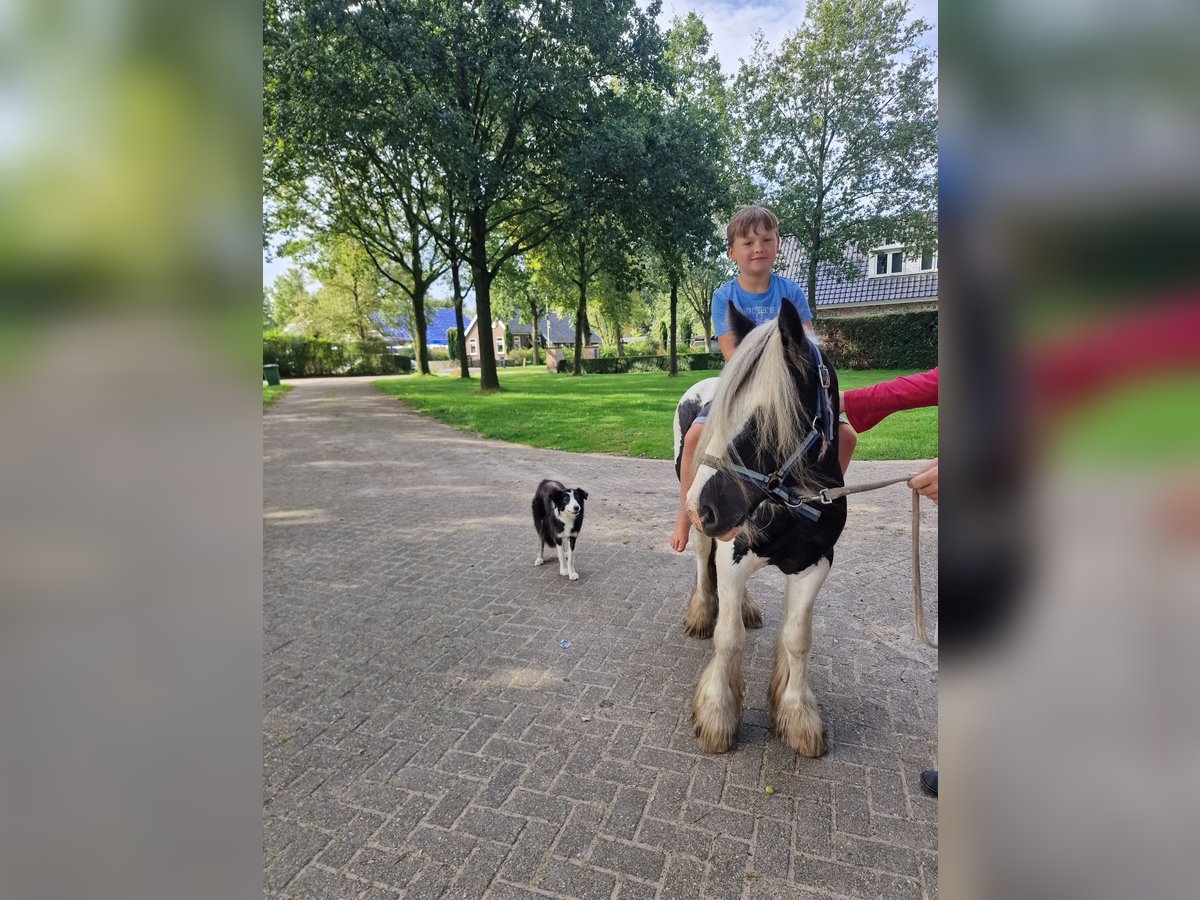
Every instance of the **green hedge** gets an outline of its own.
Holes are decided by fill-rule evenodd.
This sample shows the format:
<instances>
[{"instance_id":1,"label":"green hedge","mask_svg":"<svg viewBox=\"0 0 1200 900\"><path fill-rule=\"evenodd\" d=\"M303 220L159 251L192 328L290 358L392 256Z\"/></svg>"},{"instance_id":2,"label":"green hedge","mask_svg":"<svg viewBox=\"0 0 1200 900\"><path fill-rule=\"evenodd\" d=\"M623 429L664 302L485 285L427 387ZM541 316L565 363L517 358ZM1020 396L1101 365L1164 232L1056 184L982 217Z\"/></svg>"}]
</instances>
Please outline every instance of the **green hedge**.
<instances>
[{"instance_id":1,"label":"green hedge","mask_svg":"<svg viewBox=\"0 0 1200 900\"><path fill-rule=\"evenodd\" d=\"M938 314L936 309L849 317L820 317L815 324L824 348L838 369L929 369L938 365Z\"/></svg>"},{"instance_id":2,"label":"green hedge","mask_svg":"<svg viewBox=\"0 0 1200 900\"><path fill-rule=\"evenodd\" d=\"M407 356L389 353L384 342L338 343L296 337L263 339L263 364L278 364L281 377L288 378L337 375L383 375L404 373L412 370L412 359Z\"/></svg>"},{"instance_id":3,"label":"green hedge","mask_svg":"<svg viewBox=\"0 0 1200 900\"><path fill-rule=\"evenodd\" d=\"M589 374L621 374L629 372L669 371L670 358L666 354L652 356L628 356L617 358L583 359L581 363L582 372ZM677 371L720 370L724 361L720 353L694 353L677 356ZM566 354L558 369L559 374L570 374L573 370L573 355Z\"/></svg>"}]
</instances>

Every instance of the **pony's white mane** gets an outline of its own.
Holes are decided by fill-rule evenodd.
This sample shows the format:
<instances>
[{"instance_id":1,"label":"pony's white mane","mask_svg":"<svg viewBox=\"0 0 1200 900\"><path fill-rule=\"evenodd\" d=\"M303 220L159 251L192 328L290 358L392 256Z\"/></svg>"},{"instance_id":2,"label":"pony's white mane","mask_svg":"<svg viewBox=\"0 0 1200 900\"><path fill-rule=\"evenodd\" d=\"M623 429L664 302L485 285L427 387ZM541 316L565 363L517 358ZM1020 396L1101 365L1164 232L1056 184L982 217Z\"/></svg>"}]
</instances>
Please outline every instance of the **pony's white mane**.
<instances>
[{"instance_id":1,"label":"pony's white mane","mask_svg":"<svg viewBox=\"0 0 1200 900\"><path fill-rule=\"evenodd\" d=\"M799 448L812 420L812 414L798 395L795 383L790 374L779 328L779 319L775 319L753 329L742 341L722 372L696 452L697 464L708 454L730 463L743 464L730 444L754 417L760 440L768 442L781 463ZM793 480L804 486L809 483L803 459L793 469ZM806 369L812 364L802 353L797 363Z\"/></svg>"}]
</instances>

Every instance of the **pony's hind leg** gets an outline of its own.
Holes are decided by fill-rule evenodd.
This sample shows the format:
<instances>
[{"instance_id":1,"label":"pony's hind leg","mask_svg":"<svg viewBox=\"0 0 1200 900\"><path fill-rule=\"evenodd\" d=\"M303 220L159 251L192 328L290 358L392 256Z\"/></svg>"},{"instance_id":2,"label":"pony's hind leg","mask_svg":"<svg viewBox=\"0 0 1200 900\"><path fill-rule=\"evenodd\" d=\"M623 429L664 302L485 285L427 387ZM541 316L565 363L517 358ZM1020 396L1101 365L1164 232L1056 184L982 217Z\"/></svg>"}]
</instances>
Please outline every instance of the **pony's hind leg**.
<instances>
[{"instance_id":1,"label":"pony's hind leg","mask_svg":"<svg viewBox=\"0 0 1200 900\"><path fill-rule=\"evenodd\" d=\"M539 549L538 554L533 564L536 567L544 564L544 542L539 534Z\"/></svg>"},{"instance_id":2,"label":"pony's hind leg","mask_svg":"<svg viewBox=\"0 0 1200 900\"><path fill-rule=\"evenodd\" d=\"M827 751L827 741L815 697L807 683L807 664L812 642L812 610L817 595L829 572L831 560L823 559L804 571L788 576L785 600L784 622L775 649L774 663L770 682L769 703L772 726L785 744L805 757L819 757Z\"/></svg>"},{"instance_id":3,"label":"pony's hind leg","mask_svg":"<svg viewBox=\"0 0 1200 900\"><path fill-rule=\"evenodd\" d=\"M733 560L733 542L715 542L715 551L719 610L713 636L714 656L702 673L694 689L692 705L692 724L700 749L710 753L726 752L734 747L741 720L743 694L742 651L745 630L739 610L743 588L748 577L761 563L755 556L748 555L735 564Z\"/></svg>"},{"instance_id":4,"label":"pony's hind leg","mask_svg":"<svg viewBox=\"0 0 1200 900\"><path fill-rule=\"evenodd\" d=\"M690 637L705 639L711 637L717 621L718 607L717 580L716 580L715 541L697 530L693 530L693 546L697 568L697 574L688 603L683 625L685 634Z\"/></svg>"},{"instance_id":5,"label":"pony's hind leg","mask_svg":"<svg viewBox=\"0 0 1200 900\"><path fill-rule=\"evenodd\" d=\"M763 619L761 610L754 600L750 596L747 590L743 588L741 596L741 614L744 626L748 629L760 629L763 625Z\"/></svg>"}]
</instances>

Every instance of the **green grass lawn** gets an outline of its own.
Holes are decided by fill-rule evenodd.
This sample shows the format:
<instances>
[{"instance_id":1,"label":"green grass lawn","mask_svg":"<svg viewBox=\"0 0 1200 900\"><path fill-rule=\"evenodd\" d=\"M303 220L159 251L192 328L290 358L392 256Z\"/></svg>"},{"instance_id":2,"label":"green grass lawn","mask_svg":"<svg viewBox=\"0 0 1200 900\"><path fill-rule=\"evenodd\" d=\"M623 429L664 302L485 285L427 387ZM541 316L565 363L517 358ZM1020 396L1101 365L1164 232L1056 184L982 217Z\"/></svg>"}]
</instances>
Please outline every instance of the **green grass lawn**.
<instances>
[{"instance_id":1,"label":"green grass lawn","mask_svg":"<svg viewBox=\"0 0 1200 900\"><path fill-rule=\"evenodd\" d=\"M284 384L274 386L263 384L263 407L265 408L269 406L273 403L280 397L292 388L292 385Z\"/></svg>"},{"instance_id":2,"label":"green grass lawn","mask_svg":"<svg viewBox=\"0 0 1200 900\"><path fill-rule=\"evenodd\" d=\"M418 411L460 429L479 433L488 437L541 448L662 459L672 458L672 419L678 399L687 388L713 373L691 371L670 379L664 372L582 376L552 375L539 367L536 371L500 370L501 393L481 395L476 378L466 382L456 377L432 376L382 380L374 383L380 391L401 399ZM933 408L897 413L860 437L855 459L919 459L937 456L937 410ZM873 384L900 374L910 374L906 369L838 372L842 390Z\"/></svg>"}]
</instances>

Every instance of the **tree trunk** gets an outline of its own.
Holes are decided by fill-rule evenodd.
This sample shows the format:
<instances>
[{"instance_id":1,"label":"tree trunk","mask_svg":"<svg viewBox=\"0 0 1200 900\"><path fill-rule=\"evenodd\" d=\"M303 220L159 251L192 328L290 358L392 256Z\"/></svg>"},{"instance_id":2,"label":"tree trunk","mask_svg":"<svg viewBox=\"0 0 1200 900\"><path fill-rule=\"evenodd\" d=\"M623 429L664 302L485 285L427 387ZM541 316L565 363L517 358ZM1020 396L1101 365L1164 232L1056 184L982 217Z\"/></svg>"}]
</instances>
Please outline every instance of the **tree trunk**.
<instances>
[{"instance_id":1,"label":"tree trunk","mask_svg":"<svg viewBox=\"0 0 1200 900\"><path fill-rule=\"evenodd\" d=\"M531 348L534 367L539 364L538 351L538 340L539 336L538 329L538 312L536 300L530 300L529 310L531 315Z\"/></svg>"},{"instance_id":2,"label":"tree trunk","mask_svg":"<svg viewBox=\"0 0 1200 900\"><path fill-rule=\"evenodd\" d=\"M670 282L670 331L669 335L670 343L669 378L678 375L677 362L677 348L676 344L677 334L677 293L678 279L672 274Z\"/></svg>"},{"instance_id":3,"label":"tree trunk","mask_svg":"<svg viewBox=\"0 0 1200 900\"><path fill-rule=\"evenodd\" d=\"M581 374L583 332L585 324L586 312L586 287L587 283L586 262L586 249L583 238L578 241L578 270L579 302L576 316L575 331L575 355L573 371L572 375L577 376Z\"/></svg>"},{"instance_id":4,"label":"tree trunk","mask_svg":"<svg viewBox=\"0 0 1200 900\"><path fill-rule=\"evenodd\" d=\"M811 250L807 264L807 298L809 307L815 321L816 299L816 283L818 255L821 248L821 238L818 232L812 235Z\"/></svg>"},{"instance_id":5,"label":"tree trunk","mask_svg":"<svg viewBox=\"0 0 1200 900\"><path fill-rule=\"evenodd\" d=\"M455 337L458 344L458 355L460 363L460 377L465 380L470 378L469 370L466 352L466 343L463 313L463 300L459 268L461 260L456 253L451 253L451 267L454 295L454 303L457 333Z\"/></svg>"},{"instance_id":6,"label":"tree trunk","mask_svg":"<svg viewBox=\"0 0 1200 900\"><path fill-rule=\"evenodd\" d=\"M582 370L582 349L584 322L586 314L586 283L581 281L579 288L580 294L578 307L576 315L575 334L575 355L573 371L573 375L580 375Z\"/></svg>"},{"instance_id":7,"label":"tree trunk","mask_svg":"<svg viewBox=\"0 0 1200 900\"><path fill-rule=\"evenodd\" d=\"M419 279L414 282L414 289L412 294L414 317L413 337L420 374L427 375L431 374L426 343L426 336L427 322L424 307L424 301L428 286Z\"/></svg>"},{"instance_id":8,"label":"tree trunk","mask_svg":"<svg viewBox=\"0 0 1200 900\"><path fill-rule=\"evenodd\" d=\"M430 280L424 277L423 262L417 237L419 230L419 223L414 214L406 213L409 231L413 238L410 250L410 259L409 268L413 281L411 296L413 307L414 319L412 333L417 360L419 374L430 375L426 335L427 323L424 305L424 300L430 285Z\"/></svg>"},{"instance_id":9,"label":"tree trunk","mask_svg":"<svg viewBox=\"0 0 1200 900\"><path fill-rule=\"evenodd\" d=\"M471 211L469 224L472 273L476 297L477 321L479 328L480 374L480 389L486 391L495 391L500 389L497 373L495 351L491 330L492 314L490 303L491 274L487 265L487 234L484 210L477 207ZM487 331L487 340L483 339L485 326Z\"/></svg>"}]
</instances>

